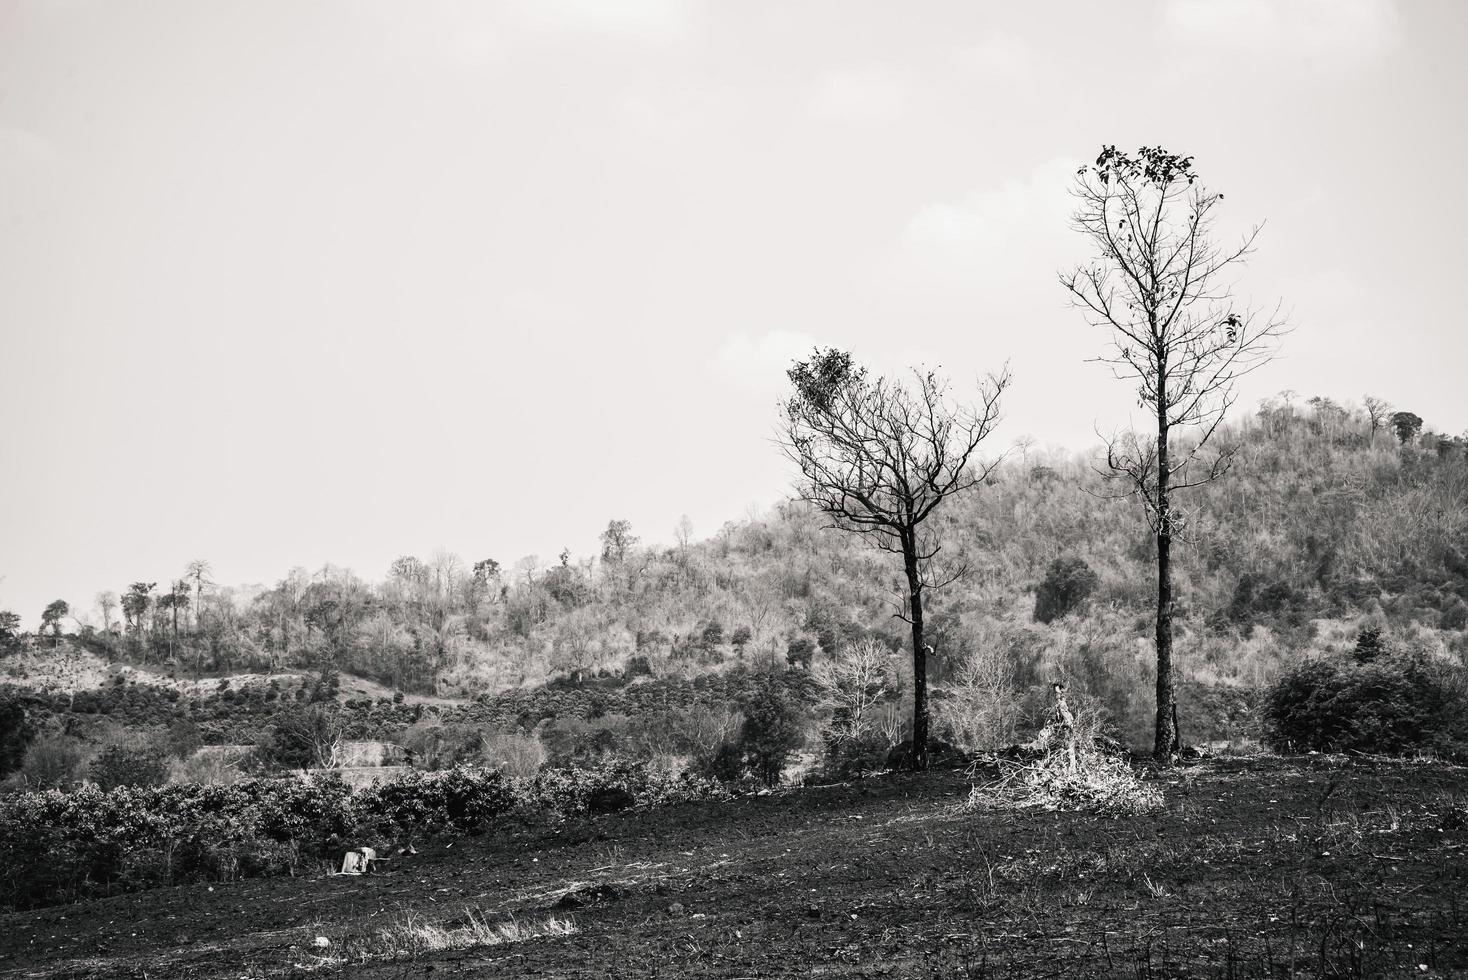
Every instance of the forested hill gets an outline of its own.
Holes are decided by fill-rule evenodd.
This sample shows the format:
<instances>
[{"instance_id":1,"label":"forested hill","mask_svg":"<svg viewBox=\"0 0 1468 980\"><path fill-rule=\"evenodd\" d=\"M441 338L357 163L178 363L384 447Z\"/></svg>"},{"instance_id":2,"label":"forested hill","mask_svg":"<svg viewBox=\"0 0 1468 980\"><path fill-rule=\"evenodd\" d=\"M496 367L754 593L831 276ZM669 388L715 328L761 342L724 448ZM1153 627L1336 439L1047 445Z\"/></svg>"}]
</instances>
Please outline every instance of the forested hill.
<instances>
[{"instance_id":1,"label":"forested hill","mask_svg":"<svg viewBox=\"0 0 1468 980\"><path fill-rule=\"evenodd\" d=\"M626 522L612 521L593 559L564 554L554 563L403 557L375 584L342 569L295 570L270 588L228 588L212 583L202 564L177 581L118 589L76 640L110 658L162 666L180 677L309 669L355 673L409 693L464 697L566 677L696 675L767 657L806 663L855 638L871 636L901 650L908 634L892 611L899 565L851 535L824 529L820 516L794 501L695 543L685 522L672 549L644 549ZM1468 657L1468 465L1464 441L1392 426L1318 397L1303 404L1267 403L1221 436L1240 447L1229 474L1182 497L1186 541L1176 550L1180 670L1193 693L1257 688L1291 654L1342 646L1362 620L1376 620L1398 642ZM953 501L943 516L944 560L969 567L965 578L934 595L930 615L939 696L980 696L1000 713L1039 683L1061 675L1105 705L1124 732L1138 738L1149 723L1155 578L1151 540L1138 502L1118 498L1087 460L1016 449L986 484ZM167 570L138 570L151 580Z\"/></svg>"}]
</instances>

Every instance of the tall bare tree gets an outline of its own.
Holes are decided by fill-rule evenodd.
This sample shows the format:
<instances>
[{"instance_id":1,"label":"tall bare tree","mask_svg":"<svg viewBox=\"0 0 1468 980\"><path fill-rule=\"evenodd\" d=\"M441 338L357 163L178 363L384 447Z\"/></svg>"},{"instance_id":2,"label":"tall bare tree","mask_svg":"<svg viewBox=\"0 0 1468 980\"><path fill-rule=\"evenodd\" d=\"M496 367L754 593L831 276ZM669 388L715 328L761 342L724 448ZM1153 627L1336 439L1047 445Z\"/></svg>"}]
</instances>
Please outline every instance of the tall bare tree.
<instances>
[{"instance_id":1,"label":"tall bare tree","mask_svg":"<svg viewBox=\"0 0 1468 980\"><path fill-rule=\"evenodd\" d=\"M913 646L914 688L911 764L917 769L927 768L928 720L924 599L929 592L955 580L964 570L939 568L933 561L941 547L929 519L946 499L980 484L996 464L979 462L975 452L999 420L999 398L1010 382L1007 371L980 385L975 405L955 403L949 396L949 382L931 371L914 370L911 382L870 376L845 351L817 349L809 359L795 364L787 373L794 390L782 407L781 448L800 469L799 495L826 514L834 528L861 534L875 547L901 556L907 587L899 593L898 616L910 625Z\"/></svg>"},{"instance_id":2,"label":"tall bare tree","mask_svg":"<svg viewBox=\"0 0 1468 980\"><path fill-rule=\"evenodd\" d=\"M1203 186L1189 158L1146 146L1132 156L1107 145L1093 164L1078 171L1073 192L1077 204L1072 223L1094 248L1090 262L1060 275L1061 283L1091 324L1108 330L1110 347L1097 359L1111 366L1116 377L1135 385L1138 404L1150 417L1146 435L1133 430L1108 440L1105 471L1143 501L1157 550L1155 757L1165 760L1179 746L1173 659L1172 542L1186 528L1173 502L1174 493L1210 482L1227 472L1236 448L1209 445L1237 395L1237 380L1271 359L1285 326L1278 312L1237 307L1233 300L1233 277L1252 250L1260 228L1256 226L1234 245L1219 245L1214 232L1215 213L1224 196ZM1174 429L1191 437L1174 445Z\"/></svg>"}]
</instances>

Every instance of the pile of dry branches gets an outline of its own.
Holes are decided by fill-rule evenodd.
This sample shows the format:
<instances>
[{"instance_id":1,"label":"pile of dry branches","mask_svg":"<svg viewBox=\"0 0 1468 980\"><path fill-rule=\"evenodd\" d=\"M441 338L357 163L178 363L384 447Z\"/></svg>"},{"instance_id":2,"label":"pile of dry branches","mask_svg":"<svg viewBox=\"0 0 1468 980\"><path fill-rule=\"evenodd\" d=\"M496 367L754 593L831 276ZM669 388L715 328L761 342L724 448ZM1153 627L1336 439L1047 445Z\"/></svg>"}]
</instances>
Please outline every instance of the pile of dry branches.
<instances>
[{"instance_id":1,"label":"pile of dry branches","mask_svg":"<svg viewBox=\"0 0 1468 980\"><path fill-rule=\"evenodd\" d=\"M1037 759L1023 762L996 760L1000 775L973 786L964 810L1041 808L1051 810L1086 810L1100 812L1133 814L1153 812L1162 808L1163 798L1159 788L1144 782L1128 762L1079 745L1072 752L1064 747L1053 749Z\"/></svg>"}]
</instances>

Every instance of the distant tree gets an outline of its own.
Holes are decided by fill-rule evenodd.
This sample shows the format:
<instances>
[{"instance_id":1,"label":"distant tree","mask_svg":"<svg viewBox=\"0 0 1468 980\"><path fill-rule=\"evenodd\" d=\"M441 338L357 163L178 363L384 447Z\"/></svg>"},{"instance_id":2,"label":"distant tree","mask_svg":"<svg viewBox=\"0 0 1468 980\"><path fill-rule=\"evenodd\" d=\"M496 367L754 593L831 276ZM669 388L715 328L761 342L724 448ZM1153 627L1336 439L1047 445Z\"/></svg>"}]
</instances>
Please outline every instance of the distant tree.
<instances>
[{"instance_id":1,"label":"distant tree","mask_svg":"<svg viewBox=\"0 0 1468 980\"><path fill-rule=\"evenodd\" d=\"M799 637L790 641L787 648L786 661L790 666L808 669L811 665L815 651L815 645L809 638Z\"/></svg>"},{"instance_id":2,"label":"distant tree","mask_svg":"<svg viewBox=\"0 0 1468 980\"><path fill-rule=\"evenodd\" d=\"M1408 411L1400 411L1391 415L1391 422L1400 443L1404 445L1413 440L1420 431L1423 425L1423 421L1420 416Z\"/></svg>"},{"instance_id":3,"label":"distant tree","mask_svg":"<svg viewBox=\"0 0 1468 980\"><path fill-rule=\"evenodd\" d=\"M41 615L41 634L50 630L53 648L59 642L61 631L61 620L71 613L67 601L57 599L47 605Z\"/></svg>"},{"instance_id":4,"label":"distant tree","mask_svg":"<svg viewBox=\"0 0 1468 980\"><path fill-rule=\"evenodd\" d=\"M414 556L406 555L394 560L389 569L389 577L403 584L423 584L429 579L429 569L423 562Z\"/></svg>"},{"instance_id":5,"label":"distant tree","mask_svg":"<svg viewBox=\"0 0 1468 980\"><path fill-rule=\"evenodd\" d=\"M837 529L857 533L879 549L901 556L907 586L899 594L898 615L911 627L914 673L913 768L926 769L929 722L924 600L930 592L956 580L963 568L944 573L932 563L941 547L929 519L946 499L981 484L994 469L976 458L977 449L999 421L999 398L1009 383L1008 373L993 377L979 389L977 405L953 404L947 381L931 371L914 371L911 383L880 377L873 379L845 351L817 349L809 359L797 363L787 372L794 392L782 406L781 448L800 469L799 496L819 508Z\"/></svg>"},{"instance_id":6,"label":"distant tree","mask_svg":"<svg viewBox=\"0 0 1468 980\"><path fill-rule=\"evenodd\" d=\"M157 603L159 608L168 611L171 615L171 634L169 647L170 657L176 656L179 631L179 618L180 610L187 610L190 602L190 593L188 585L183 579L173 581L170 591L160 596Z\"/></svg>"},{"instance_id":7,"label":"distant tree","mask_svg":"<svg viewBox=\"0 0 1468 980\"><path fill-rule=\"evenodd\" d=\"M476 585L483 589L488 589L492 581L497 580L500 575L500 564L496 560L487 558L474 562L472 569L472 576Z\"/></svg>"},{"instance_id":8,"label":"distant tree","mask_svg":"<svg viewBox=\"0 0 1468 980\"><path fill-rule=\"evenodd\" d=\"M1366 411L1370 427L1370 434L1374 437L1377 432L1388 424L1392 409L1391 404L1385 400L1371 395L1365 395L1362 400Z\"/></svg>"},{"instance_id":9,"label":"distant tree","mask_svg":"<svg viewBox=\"0 0 1468 980\"><path fill-rule=\"evenodd\" d=\"M587 584L578 567L572 565L570 549L566 548L558 555L558 564L549 570L542 579L541 584L556 601L569 608L575 608L583 604L590 598Z\"/></svg>"},{"instance_id":10,"label":"distant tree","mask_svg":"<svg viewBox=\"0 0 1468 980\"><path fill-rule=\"evenodd\" d=\"M685 554L690 545L694 531L692 520L685 514L680 517L674 529L675 540L680 552Z\"/></svg>"},{"instance_id":11,"label":"distant tree","mask_svg":"<svg viewBox=\"0 0 1468 980\"><path fill-rule=\"evenodd\" d=\"M204 610L203 597L205 587L212 587L214 583L210 578L212 571L211 565L207 560L196 559L189 562L186 567L185 578L193 583L193 628L196 633L199 627L199 618Z\"/></svg>"},{"instance_id":12,"label":"distant tree","mask_svg":"<svg viewBox=\"0 0 1468 980\"><path fill-rule=\"evenodd\" d=\"M21 632L21 618L19 614L9 610L0 610L0 652L7 652L18 648L20 644Z\"/></svg>"},{"instance_id":13,"label":"distant tree","mask_svg":"<svg viewBox=\"0 0 1468 980\"><path fill-rule=\"evenodd\" d=\"M1155 756L1165 761L1176 748L1176 696L1173 673L1173 578L1171 544L1184 529L1172 499L1176 492L1208 483L1226 473L1234 454L1229 448L1203 455L1235 397L1237 380L1269 360L1285 327L1276 314L1264 316L1233 308L1230 276L1252 251L1258 228L1233 247L1219 246L1213 235L1214 213L1224 197L1200 184L1191 159L1148 146L1131 156L1107 145L1092 165L1080 168L1076 176L1074 226L1095 249L1091 262L1061 275L1061 283L1092 325L1108 330L1112 349L1099 359L1111 366L1117 378L1135 384L1138 405L1150 415L1150 436L1133 431L1108 441L1106 460L1109 475L1125 482L1125 494L1140 497L1155 541L1157 566ZM1173 430L1192 429L1196 437L1174 451Z\"/></svg>"},{"instance_id":14,"label":"distant tree","mask_svg":"<svg viewBox=\"0 0 1468 980\"><path fill-rule=\"evenodd\" d=\"M102 615L104 631L111 631L111 615L118 607L118 598L115 592L103 591L96 594L95 602Z\"/></svg>"},{"instance_id":15,"label":"distant tree","mask_svg":"<svg viewBox=\"0 0 1468 980\"><path fill-rule=\"evenodd\" d=\"M622 564L631 550L640 539L631 534L631 521L614 519L610 521L607 527L600 535L602 546L601 556L603 561L609 564Z\"/></svg>"},{"instance_id":16,"label":"distant tree","mask_svg":"<svg viewBox=\"0 0 1468 980\"><path fill-rule=\"evenodd\" d=\"M128 627L140 641L145 630L146 615L152 603L151 594L157 583L135 582L130 585L128 591L121 597L120 604Z\"/></svg>"},{"instance_id":17,"label":"distant tree","mask_svg":"<svg viewBox=\"0 0 1468 980\"><path fill-rule=\"evenodd\" d=\"M1036 594L1036 601L1033 615L1036 621L1047 624L1072 612L1094 591L1099 581L1096 572L1082 559L1075 556L1062 556L1053 560L1047 568L1046 574Z\"/></svg>"}]
</instances>

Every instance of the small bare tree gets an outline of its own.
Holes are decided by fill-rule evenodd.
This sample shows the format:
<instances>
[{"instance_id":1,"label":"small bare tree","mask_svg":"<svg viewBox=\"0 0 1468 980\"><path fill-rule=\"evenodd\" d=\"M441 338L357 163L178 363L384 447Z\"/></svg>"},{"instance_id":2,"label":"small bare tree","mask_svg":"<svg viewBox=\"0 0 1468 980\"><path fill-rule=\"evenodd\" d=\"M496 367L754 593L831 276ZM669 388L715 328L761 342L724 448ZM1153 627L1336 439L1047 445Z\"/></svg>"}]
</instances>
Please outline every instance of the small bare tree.
<instances>
[{"instance_id":1,"label":"small bare tree","mask_svg":"<svg viewBox=\"0 0 1468 980\"><path fill-rule=\"evenodd\" d=\"M813 673L825 705L833 710L833 717L826 730L834 741L859 738L869 723L866 714L889 694L891 651L877 640L863 639L844 646L819 662Z\"/></svg>"},{"instance_id":2,"label":"small bare tree","mask_svg":"<svg viewBox=\"0 0 1468 980\"><path fill-rule=\"evenodd\" d=\"M103 620L103 631L108 633L111 629L111 615L118 607L118 598L115 592L109 591L101 591L96 594L95 602L102 614Z\"/></svg>"},{"instance_id":3,"label":"small bare tree","mask_svg":"<svg viewBox=\"0 0 1468 980\"><path fill-rule=\"evenodd\" d=\"M940 569L933 563L941 547L929 520L944 500L980 484L997 464L978 461L976 451L998 422L1000 396L1010 382L1007 371L980 385L976 405L955 404L949 397L949 383L931 371L914 370L912 384L880 377L873 379L843 351L819 349L787 372L795 391L782 406L781 448L800 469L799 495L826 514L834 528L861 534L874 546L902 557L906 586L899 594L897 615L910 625L913 646L914 704L911 763L916 770L927 768L928 719L924 601L927 593L954 581L964 569Z\"/></svg>"},{"instance_id":4,"label":"small bare tree","mask_svg":"<svg viewBox=\"0 0 1468 980\"><path fill-rule=\"evenodd\" d=\"M1362 399L1366 411L1370 428L1370 436L1374 439L1377 432L1389 424L1393 406L1385 400L1371 395L1367 395Z\"/></svg>"},{"instance_id":5,"label":"small bare tree","mask_svg":"<svg viewBox=\"0 0 1468 980\"><path fill-rule=\"evenodd\" d=\"M1134 430L1108 440L1105 472L1125 483L1127 494L1141 498L1155 539L1157 568L1155 757L1166 760L1177 747L1177 715L1173 668L1173 602L1171 544L1184 527L1173 505L1173 493L1214 481L1228 470L1236 447L1210 447L1211 440L1237 396L1236 381L1269 360L1285 327L1277 307L1270 313L1234 307L1232 276L1254 248L1258 226L1229 248L1216 243L1213 229L1215 213L1224 196L1201 185L1190 158L1145 146L1132 156L1107 146L1092 165L1080 168L1076 176L1074 226L1095 248L1091 262L1061 275L1061 283L1092 324L1109 330L1111 349L1097 359L1111 366L1117 378L1135 384L1139 405L1156 424L1145 437ZM1179 447L1172 444L1173 429L1189 430L1195 436Z\"/></svg>"}]
</instances>

